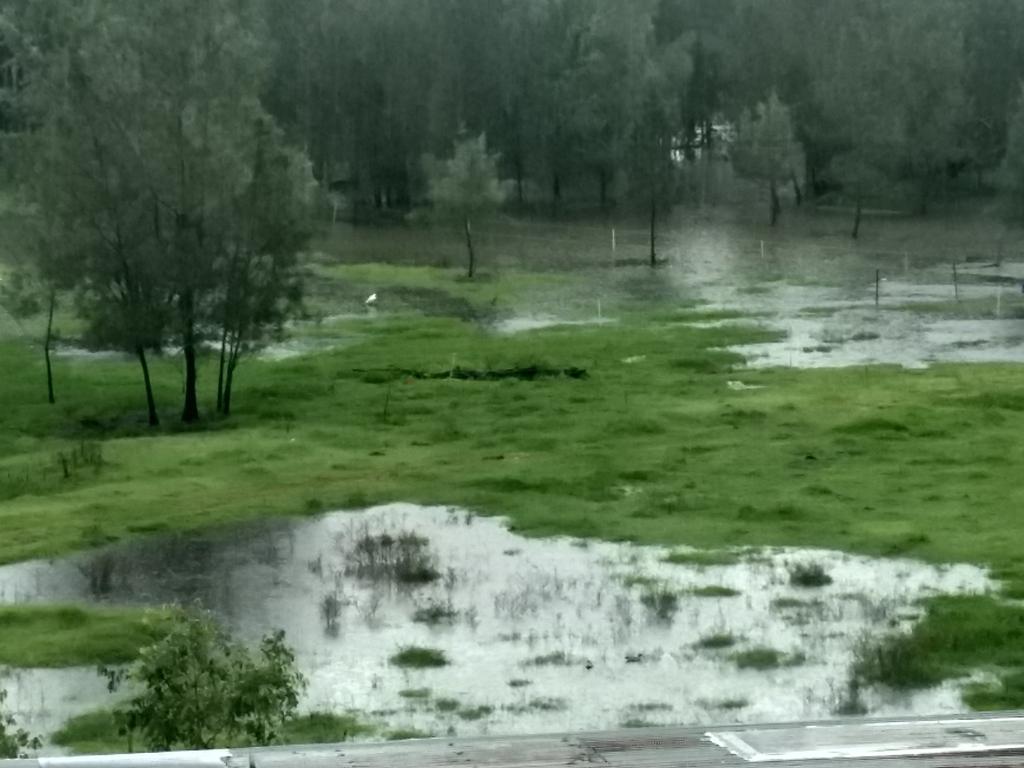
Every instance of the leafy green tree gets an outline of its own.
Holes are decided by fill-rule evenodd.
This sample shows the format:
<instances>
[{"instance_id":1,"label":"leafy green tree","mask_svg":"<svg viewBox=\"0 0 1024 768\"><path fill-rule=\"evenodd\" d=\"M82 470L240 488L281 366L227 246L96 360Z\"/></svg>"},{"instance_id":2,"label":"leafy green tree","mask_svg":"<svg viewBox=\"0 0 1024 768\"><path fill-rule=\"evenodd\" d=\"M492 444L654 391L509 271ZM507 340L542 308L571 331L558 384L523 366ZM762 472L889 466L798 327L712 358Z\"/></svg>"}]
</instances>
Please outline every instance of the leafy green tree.
<instances>
[{"instance_id":1,"label":"leafy green tree","mask_svg":"<svg viewBox=\"0 0 1024 768\"><path fill-rule=\"evenodd\" d=\"M185 3L98 0L65 25L74 33L42 54L28 99L40 128L33 137L32 198L68 245L68 260L54 265L53 274L77 274L78 306L89 322L94 337L135 351L143 367L151 425L158 421L144 353L175 337L185 360L183 422L199 420L197 359L207 331L222 326L235 342L234 363L244 341L276 318L269 308L294 291L294 254L302 239L294 236L293 215L305 200L285 200L286 194L301 198L309 192L294 173L279 171L278 166L298 167L260 103L263 69L259 9L254 0L189 0ZM233 267L259 258L274 264L256 292L230 282L251 272ZM234 307L232 320L226 324L227 305ZM47 37L45 26L36 37Z\"/></svg>"},{"instance_id":2,"label":"leafy green tree","mask_svg":"<svg viewBox=\"0 0 1024 768\"><path fill-rule=\"evenodd\" d=\"M217 410L227 416L231 411L234 375L243 352L262 341L269 333L280 330L285 319L301 298L301 285L297 269L297 254L307 241L312 228L311 211L315 182L309 168L309 162L302 154L283 146L274 126L265 121L257 126L251 148L254 158L248 189L237 198L230 216L230 230L223 249L214 266L217 289L213 314L221 324L220 359L217 392Z\"/></svg>"},{"instance_id":3,"label":"leafy green tree","mask_svg":"<svg viewBox=\"0 0 1024 768\"><path fill-rule=\"evenodd\" d=\"M7 697L7 691L0 688L0 759L13 759L27 756L27 751L41 749L42 743L40 739L31 735L25 730L18 727L15 717L6 711L5 704Z\"/></svg>"},{"instance_id":4,"label":"leafy green tree","mask_svg":"<svg viewBox=\"0 0 1024 768\"><path fill-rule=\"evenodd\" d=\"M265 637L256 652L232 641L210 615L195 611L180 614L169 627L169 632L159 643L145 649L126 677L140 690L114 712L128 735L139 734L148 750L165 751L176 749L208 749L240 741L266 746L276 739L282 724L294 716L305 681L297 670L293 651L285 644L283 631ZM123 678L112 674L112 690Z\"/></svg>"},{"instance_id":5,"label":"leafy green tree","mask_svg":"<svg viewBox=\"0 0 1024 768\"><path fill-rule=\"evenodd\" d=\"M461 139L455 145L453 157L444 161L438 161L428 158L426 162L429 181L429 197L437 213L443 217L458 219L464 229L468 257L467 276L472 279L477 268L472 235L472 220L495 210L504 202L504 195L498 175L498 156L488 153L485 135L480 136Z\"/></svg>"},{"instance_id":6,"label":"leafy green tree","mask_svg":"<svg viewBox=\"0 0 1024 768\"><path fill-rule=\"evenodd\" d=\"M802 165L802 151L795 137L789 109L781 101L773 91L767 101L758 104L753 113L748 111L743 114L738 127L738 137L734 152L733 159L737 172L746 177L763 182L767 185L770 197L770 226L776 226L781 210L778 187L792 176L794 170Z\"/></svg>"}]
</instances>

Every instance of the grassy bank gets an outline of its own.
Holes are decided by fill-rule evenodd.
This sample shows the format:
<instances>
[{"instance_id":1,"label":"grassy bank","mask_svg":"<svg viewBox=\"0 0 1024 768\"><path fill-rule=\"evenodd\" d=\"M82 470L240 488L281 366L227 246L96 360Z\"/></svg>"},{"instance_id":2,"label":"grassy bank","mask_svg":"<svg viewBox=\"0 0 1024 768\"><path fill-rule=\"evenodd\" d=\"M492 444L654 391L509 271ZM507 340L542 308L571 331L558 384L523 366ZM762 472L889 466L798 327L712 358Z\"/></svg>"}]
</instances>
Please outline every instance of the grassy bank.
<instances>
[{"instance_id":1,"label":"grassy bank","mask_svg":"<svg viewBox=\"0 0 1024 768\"><path fill-rule=\"evenodd\" d=\"M369 723L354 713L339 714L311 713L296 718L286 723L278 735L277 743L293 745L339 743L364 736L377 736L389 739L407 736L409 732L389 731ZM113 713L108 710L99 710L72 719L52 737L54 743L76 754L85 755L100 755L124 753L139 750L140 745L131 741L128 736L119 733L119 725ZM237 747L247 746L243 744L232 744Z\"/></svg>"},{"instance_id":2,"label":"grassy bank","mask_svg":"<svg viewBox=\"0 0 1024 768\"><path fill-rule=\"evenodd\" d=\"M337 320L330 328L352 340L348 348L277 363L246 361L239 372L235 417L188 431L175 425L173 408L180 397L180 371L172 360L154 360L158 402L165 408L165 428L152 433L142 425L141 379L133 362L113 360L57 361L58 406L44 404L40 354L22 341L0 344L0 403L0 558L0 562L62 554L135 535L229 524L266 516L306 514L396 500L463 505L480 512L507 515L517 532L540 536L557 534L714 548L771 545L818 546L882 556L906 555L934 562L968 561L991 566L1012 595L1024 594L1024 573L1017 550L1024 523L1016 511L1024 497L1018 478L1023 461L1024 398L1016 365L938 366L923 372L881 367L834 370L736 371L740 359L720 348L770 337L755 327L693 328L700 312L632 307L617 325L554 329L501 338L459 319L413 316ZM919 630L944 639L913 646L937 679L984 662L1010 679L1024 659L983 651L1013 645L1022 608L976 597L970 619L950 621L934 610ZM416 373L442 373L456 366L490 372L519 365L585 369L588 377L490 381L417 378ZM440 290L451 274L365 267L361 278ZM477 306L496 290L454 285L448 294ZM495 277L497 290L522 291L531 279L518 276L511 287ZM207 393L216 375L211 359L200 371ZM738 378L751 388L729 387Z\"/></svg>"},{"instance_id":3,"label":"grassy bank","mask_svg":"<svg viewBox=\"0 0 1024 768\"><path fill-rule=\"evenodd\" d=\"M135 660L141 648L154 642L161 636L162 617L160 613L126 609L102 609L47 605L43 606L0 606L0 666L27 667L35 668L118 664Z\"/></svg>"}]
</instances>

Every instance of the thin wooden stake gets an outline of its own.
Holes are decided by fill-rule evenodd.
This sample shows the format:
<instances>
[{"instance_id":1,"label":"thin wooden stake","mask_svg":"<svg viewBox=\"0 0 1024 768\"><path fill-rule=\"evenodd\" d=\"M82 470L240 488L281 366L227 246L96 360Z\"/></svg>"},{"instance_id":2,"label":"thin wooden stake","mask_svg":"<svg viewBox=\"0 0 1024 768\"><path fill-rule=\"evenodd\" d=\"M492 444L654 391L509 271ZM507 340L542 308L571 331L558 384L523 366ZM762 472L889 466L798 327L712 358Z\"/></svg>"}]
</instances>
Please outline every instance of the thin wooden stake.
<instances>
[{"instance_id":1,"label":"thin wooden stake","mask_svg":"<svg viewBox=\"0 0 1024 768\"><path fill-rule=\"evenodd\" d=\"M876 269L875 282L875 304L877 308L880 303L880 269Z\"/></svg>"},{"instance_id":2,"label":"thin wooden stake","mask_svg":"<svg viewBox=\"0 0 1024 768\"><path fill-rule=\"evenodd\" d=\"M952 265L953 280L955 299L957 301L959 301L958 271L956 261Z\"/></svg>"}]
</instances>

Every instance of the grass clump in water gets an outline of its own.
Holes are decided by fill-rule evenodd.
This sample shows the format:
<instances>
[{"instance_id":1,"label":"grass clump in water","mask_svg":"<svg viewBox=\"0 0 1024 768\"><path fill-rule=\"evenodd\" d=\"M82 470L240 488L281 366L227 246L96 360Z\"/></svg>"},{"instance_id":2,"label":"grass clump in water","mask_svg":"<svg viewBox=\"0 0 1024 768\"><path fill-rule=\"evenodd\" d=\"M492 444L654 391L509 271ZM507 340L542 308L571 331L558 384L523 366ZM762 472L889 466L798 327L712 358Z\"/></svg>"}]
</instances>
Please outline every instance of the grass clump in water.
<instances>
[{"instance_id":1,"label":"grass clump in water","mask_svg":"<svg viewBox=\"0 0 1024 768\"><path fill-rule=\"evenodd\" d=\"M735 565L740 561L740 557L735 553L724 550L696 550L692 551L682 551L672 552L664 558L664 562L677 565L688 565L700 567L723 566Z\"/></svg>"},{"instance_id":2,"label":"grass clump in water","mask_svg":"<svg viewBox=\"0 0 1024 768\"><path fill-rule=\"evenodd\" d=\"M434 600L427 604L416 609L413 615L414 622L427 624L433 626L441 624L452 623L457 619L458 615L450 602L443 602Z\"/></svg>"},{"instance_id":3,"label":"grass clump in water","mask_svg":"<svg viewBox=\"0 0 1024 768\"><path fill-rule=\"evenodd\" d=\"M642 604L660 620L667 621L674 616L679 606L679 596L677 592L661 584L661 586L647 587L641 595L640 599Z\"/></svg>"},{"instance_id":4,"label":"grass clump in water","mask_svg":"<svg viewBox=\"0 0 1024 768\"><path fill-rule=\"evenodd\" d=\"M577 663L575 658L563 651L555 651L550 653L539 655L524 663L528 666L570 666Z\"/></svg>"},{"instance_id":5,"label":"grass clump in water","mask_svg":"<svg viewBox=\"0 0 1024 768\"><path fill-rule=\"evenodd\" d=\"M429 541L411 532L373 534L364 530L356 539L349 554L347 572L359 578L392 581L408 585L418 585L430 583L440 578L435 558L429 547Z\"/></svg>"},{"instance_id":6,"label":"grass clump in water","mask_svg":"<svg viewBox=\"0 0 1024 768\"><path fill-rule=\"evenodd\" d=\"M427 688L415 688L413 689L404 689L399 691L399 696L406 699L415 700L421 700L430 698L431 694L431 689Z\"/></svg>"},{"instance_id":7,"label":"grass clump in water","mask_svg":"<svg viewBox=\"0 0 1024 768\"><path fill-rule=\"evenodd\" d=\"M833 584L833 579L821 565L817 563L811 563L809 564L797 564L791 567L789 571L789 576L790 584L797 587L806 588L818 588Z\"/></svg>"},{"instance_id":8,"label":"grass clump in water","mask_svg":"<svg viewBox=\"0 0 1024 768\"><path fill-rule=\"evenodd\" d=\"M786 666L798 666L806 662L806 656L802 653L787 654L776 649L762 646L736 653L731 657L737 666L742 669L766 670Z\"/></svg>"},{"instance_id":9,"label":"grass clump in water","mask_svg":"<svg viewBox=\"0 0 1024 768\"><path fill-rule=\"evenodd\" d=\"M700 638L697 643L697 646L704 649L723 649L732 647L738 642L738 638L734 635L730 633L717 633Z\"/></svg>"},{"instance_id":10,"label":"grass clump in water","mask_svg":"<svg viewBox=\"0 0 1024 768\"><path fill-rule=\"evenodd\" d=\"M434 704L436 711L443 713L451 713L457 711L461 707L461 703L457 699L443 697L435 700Z\"/></svg>"},{"instance_id":11,"label":"grass clump in water","mask_svg":"<svg viewBox=\"0 0 1024 768\"><path fill-rule=\"evenodd\" d=\"M402 649L391 657L390 661L393 665L404 668L437 668L447 666L449 661L445 653L437 649L415 646L411 646Z\"/></svg>"},{"instance_id":12,"label":"grass clump in water","mask_svg":"<svg viewBox=\"0 0 1024 768\"><path fill-rule=\"evenodd\" d=\"M712 585L695 588L688 593L694 596L704 598L726 598L738 596L742 594L739 590L719 585Z\"/></svg>"}]
</instances>

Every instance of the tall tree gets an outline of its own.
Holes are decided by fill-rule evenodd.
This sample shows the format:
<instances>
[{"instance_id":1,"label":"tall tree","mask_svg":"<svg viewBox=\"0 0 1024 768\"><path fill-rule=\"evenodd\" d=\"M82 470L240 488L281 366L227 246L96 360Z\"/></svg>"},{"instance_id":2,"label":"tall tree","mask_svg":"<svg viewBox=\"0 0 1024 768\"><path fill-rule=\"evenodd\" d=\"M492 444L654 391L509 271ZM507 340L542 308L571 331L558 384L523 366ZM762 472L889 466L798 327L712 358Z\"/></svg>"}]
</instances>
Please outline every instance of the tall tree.
<instances>
[{"instance_id":1,"label":"tall tree","mask_svg":"<svg viewBox=\"0 0 1024 768\"><path fill-rule=\"evenodd\" d=\"M795 137L793 124L788 107L781 102L773 91L767 100L757 105L753 112L745 112L739 123L737 141L734 154L734 164L740 174L764 183L768 187L770 202L770 225L776 226L781 212L779 185L790 179L795 169L802 165L801 149Z\"/></svg>"},{"instance_id":2,"label":"tall tree","mask_svg":"<svg viewBox=\"0 0 1024 768\"><path fill-rule=\"evenodd\" d=\"M476 258L472 234L472 223L475 218L493 211L500 205L504 198L497 171L498 158L488 152L485 136L464 138L456 143L453 156L444 162L428 158L426 162L430 185L430 198L439 216L457 219L463 227L467 250L467 276L473 279L476 269Z\"/></svg>"}]
</instances>

